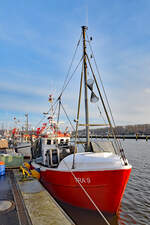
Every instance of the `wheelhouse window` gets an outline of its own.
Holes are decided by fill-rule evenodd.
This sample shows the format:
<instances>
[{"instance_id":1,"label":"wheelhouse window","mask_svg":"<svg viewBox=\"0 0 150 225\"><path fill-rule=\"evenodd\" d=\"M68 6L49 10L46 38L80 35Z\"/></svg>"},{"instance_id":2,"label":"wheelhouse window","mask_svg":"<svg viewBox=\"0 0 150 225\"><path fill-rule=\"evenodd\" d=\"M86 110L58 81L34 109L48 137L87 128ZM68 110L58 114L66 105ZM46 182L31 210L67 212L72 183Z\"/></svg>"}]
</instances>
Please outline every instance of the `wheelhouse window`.
<instances>
[{"instance_id":1,"label":"wheelhouse window","mask_svg":"<svg viewBox=\"0 0 150 225\"><path fill-rule=\"evenodd\" d=\"M64 143L64 139L60 139L60 143L63 144Z\"/></svg>"},{"instance_id":2,"label":"wheelhouse window","mask_svg":"<svg viewBox=\"0 0 150 225\"><path fill-rule=\"evenodd\" d=\"M48 139L47 141L47 145L51 145L51 140Z\"/></svg>"}]
</instances>

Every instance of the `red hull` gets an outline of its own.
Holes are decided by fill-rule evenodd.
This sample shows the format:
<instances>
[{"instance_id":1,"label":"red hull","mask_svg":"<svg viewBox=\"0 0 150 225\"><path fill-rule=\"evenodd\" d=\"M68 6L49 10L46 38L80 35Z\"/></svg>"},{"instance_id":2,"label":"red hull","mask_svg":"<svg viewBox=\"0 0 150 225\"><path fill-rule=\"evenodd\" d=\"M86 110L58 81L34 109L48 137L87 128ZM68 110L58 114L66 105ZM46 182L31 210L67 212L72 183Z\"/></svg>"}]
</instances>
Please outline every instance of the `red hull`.
<instances>
[{"instance_id":1,"label":"red hull","mask_svg":"<svg viewBox=\"0 0 150 225\"><path fill-rule=\"evenodd\" d=\"M78 172L74 172L74 174L78 179L92 199L97 206L101 211L113 214L117 212L130 174L131 168L126 169L107 171L96 171ZM77 207L93 210L97 210L85 194L78 183L74 178L70 172L64 172L53 170L47 170L45 171L41 171L41 181L43 184L52 195L55 198L59 200L70 204Z\"/></svg>"}]
</instances>

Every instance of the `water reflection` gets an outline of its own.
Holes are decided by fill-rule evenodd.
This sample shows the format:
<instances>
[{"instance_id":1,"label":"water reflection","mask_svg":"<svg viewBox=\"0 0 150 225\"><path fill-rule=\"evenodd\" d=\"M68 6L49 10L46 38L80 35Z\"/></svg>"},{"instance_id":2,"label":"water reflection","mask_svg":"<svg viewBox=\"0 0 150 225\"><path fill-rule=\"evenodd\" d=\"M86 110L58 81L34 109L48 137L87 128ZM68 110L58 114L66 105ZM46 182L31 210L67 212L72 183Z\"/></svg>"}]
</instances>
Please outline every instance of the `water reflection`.
<instances>
[{"instance_id":1,"label":"water reflection","mask_svg":"<svg viewBox=\"0 0 150 225\"><path fill-rule=\"evenodd\" d=\"M94 211L82 209L77 208L61 202L58 202L65 211L72 219L75 223L77 225L106 225L105 221L104 220L98 212L99 211ZM115 215L110 215L106 214L104 215L108 221L111 225L118 225L118 217Z\"/></svg>"}]
</instances>

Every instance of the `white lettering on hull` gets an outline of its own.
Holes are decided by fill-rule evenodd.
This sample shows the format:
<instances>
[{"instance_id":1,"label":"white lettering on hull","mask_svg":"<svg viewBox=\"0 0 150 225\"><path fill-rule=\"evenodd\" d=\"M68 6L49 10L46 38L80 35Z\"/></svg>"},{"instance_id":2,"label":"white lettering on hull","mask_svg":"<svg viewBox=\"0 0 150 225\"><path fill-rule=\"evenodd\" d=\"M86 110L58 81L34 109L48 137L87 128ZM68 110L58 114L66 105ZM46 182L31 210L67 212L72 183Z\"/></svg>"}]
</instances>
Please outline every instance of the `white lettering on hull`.
<instances>
[{"instance_id":1,"label":"white lettering on hull","mask_svg":"<svg viewBox=\"0 0 150 225\"><path fill-rule=\"evenodd\" d=\"M76 182L79 183L83 184L87 184L91 183L91 179L89 177L85 178L77 178L76 176Z\"/></svg>"}]
</instances>

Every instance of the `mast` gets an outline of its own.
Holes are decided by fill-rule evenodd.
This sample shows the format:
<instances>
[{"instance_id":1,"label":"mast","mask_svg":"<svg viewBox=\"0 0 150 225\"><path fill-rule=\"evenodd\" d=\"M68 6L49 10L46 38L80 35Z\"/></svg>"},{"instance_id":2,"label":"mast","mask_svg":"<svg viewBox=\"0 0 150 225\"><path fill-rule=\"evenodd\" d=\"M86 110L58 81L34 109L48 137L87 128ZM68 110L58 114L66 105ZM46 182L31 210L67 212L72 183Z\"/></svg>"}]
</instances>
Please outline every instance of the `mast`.
<instances>
[{"instance_id":1,"label":"mast","mask_svg":"<svg viewBox=\"0 0 150 225\"><path fill-rule=\"evenodd\" d=\"M29 128L27 127L29 127L28 124L28 113L25 114L26 120L26 134L28 134L28 132Z\"/></svg>"},{"instance_id":2,"label":"mast","mask_svg":"<svg viewBox=\"0 0 150 225\"><path fill-rule=\"evenodd\" d=\"M87 61L86 46L85 33L88 28L86 26L82 26L83 42L83 56L84 72L84 78L85 94L85 116L86 132L86 146L85 151L89 151L90 142L89 137L89 118L88 103L88 98L87 83L87 66L86 59Z\"/></svg>"}]
</instances>

